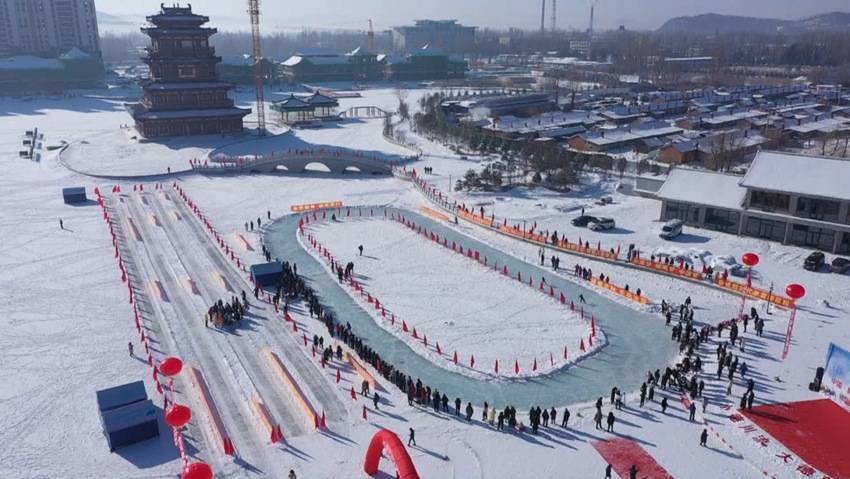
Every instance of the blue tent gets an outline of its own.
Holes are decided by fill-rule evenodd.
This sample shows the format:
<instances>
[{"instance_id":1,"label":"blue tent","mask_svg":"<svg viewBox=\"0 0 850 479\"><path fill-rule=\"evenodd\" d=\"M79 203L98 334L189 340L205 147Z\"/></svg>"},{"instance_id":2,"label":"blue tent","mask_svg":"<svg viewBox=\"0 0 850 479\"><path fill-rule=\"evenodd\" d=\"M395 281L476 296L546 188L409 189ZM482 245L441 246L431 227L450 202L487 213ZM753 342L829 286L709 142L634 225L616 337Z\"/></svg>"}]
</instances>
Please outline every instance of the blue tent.
<instances>
[{"instance_id":1,"label":"blue tent","mask_svg":"<svg viewBox=\"0 0 850 479\"><path fill-rule=\"evenodd\" d=\"M78 204L87 202L86 192L84 187L69 187L67 188L63 188L62 192L63 196L64 203L69 204Z\"/></svg>"},{"instance_id":2,"label":"blue tent","mask_svg":"<svg viewBox=\"0 0 850 479\"><path fill-rule=\"evenodd\" d=\"M147 396L143 381L131 383L98 391L96 393L101 422L109 447L111 451L159 436L159 426L157 420L157 409Z\"/></svg>"},{"instance_id":3,"label":"blue tent","mask_svg":"<svg viewBox=\"0 0 850 479\"><path fill-rule=\"evenodd\" d=\"M270 262L272 263L255 264L250 267L250 271L254 279L256 285L261 288L272 287L277 287L281 277L283 270L282 264L279 262Z\"/></svg>"}]
</instances>

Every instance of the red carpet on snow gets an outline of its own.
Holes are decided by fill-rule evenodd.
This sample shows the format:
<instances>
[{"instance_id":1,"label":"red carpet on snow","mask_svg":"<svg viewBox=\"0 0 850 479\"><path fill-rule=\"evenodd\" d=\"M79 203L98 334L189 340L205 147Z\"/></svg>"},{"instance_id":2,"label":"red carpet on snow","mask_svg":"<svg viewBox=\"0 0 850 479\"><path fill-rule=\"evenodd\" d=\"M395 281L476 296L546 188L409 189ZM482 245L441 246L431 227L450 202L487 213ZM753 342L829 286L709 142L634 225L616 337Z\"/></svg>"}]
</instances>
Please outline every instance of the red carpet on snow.
<instances>
[{"instance_id":1,"label":"red carpet on snow","mask_svg":"<svg viewBox=\"0 0 850 479\"><path fill-rule=\"evenodd\" d=\"M819 399L807 401L774 404L755 407L750 411L740 411L809 465L835 478L850 478L850 414L830 399Z\"/></svg>"},{"instance_id":2,"label":"red carpet on snow","mask_svg":"<svg viewBox=\"0 0 850 479\"><path fill-rule=\"evenodd\" d=\"M612 465L615 472L622 478L629 478L629 470L633 464L637 466L639 479L675 479L664 468L635 441L623 438L618 438L610 440L593 442L593 446L606 462Z\"/></svg>"}]
</instances>

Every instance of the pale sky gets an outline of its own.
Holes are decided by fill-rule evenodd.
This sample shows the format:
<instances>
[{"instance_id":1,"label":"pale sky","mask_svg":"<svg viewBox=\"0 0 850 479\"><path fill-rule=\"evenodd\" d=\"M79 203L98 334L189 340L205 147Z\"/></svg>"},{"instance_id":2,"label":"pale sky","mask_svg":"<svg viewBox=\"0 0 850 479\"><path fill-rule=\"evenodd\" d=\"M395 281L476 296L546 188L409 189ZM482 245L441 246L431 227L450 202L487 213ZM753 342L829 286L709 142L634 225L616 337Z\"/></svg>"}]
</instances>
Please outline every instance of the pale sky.
<instances>
[{"instance_id":1,"label":"pale sky","mask_svg":"<svg viewBox=\"0 0 850 479\"><path fill-rule=\"evenodd\" d=\"M312 29L366 29L368 18L374 19L376 29L384 29L397 25L408 24L417 18L456 19L465 24L482 27L506 28L513 27L528 29L538 28L540 19L540 0L261 0L262 26L265 31ZM596 24L600 29L615 28L621 24L631 29L654 29L671 17L704 13L717 13L764 17L795 19L831 11L850 10L849 0L597 0ZM211 17L211 24L223 30L249 29L246 9L248 0L193 0L193 9ZM158 10L161 0L95 0L98 10L129 20L143 22L144 16ZM576 28L587 29L590 0L559 0L558 5L558 27L562 29Z\"/></svg>"}]
</instances>

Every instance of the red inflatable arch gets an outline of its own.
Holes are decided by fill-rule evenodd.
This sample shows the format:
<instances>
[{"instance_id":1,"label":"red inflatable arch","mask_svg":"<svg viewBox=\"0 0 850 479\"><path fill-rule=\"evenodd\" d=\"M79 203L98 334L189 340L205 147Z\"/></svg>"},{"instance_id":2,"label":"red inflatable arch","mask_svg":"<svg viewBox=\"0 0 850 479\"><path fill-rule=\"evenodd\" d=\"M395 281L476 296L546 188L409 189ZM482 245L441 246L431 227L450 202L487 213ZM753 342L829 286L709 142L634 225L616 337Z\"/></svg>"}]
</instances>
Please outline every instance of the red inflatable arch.
<instances>
[{"instance_id":1,"label":"red inflatable arch","mask_svg":"<svg viewBox=\"0 0 850 479\"><path fill-rule=\"evenodd\" d=\"M383 429L374 435L368 448L364 464L364 470L368 475L373 476L378 472L378 468L384 447L388 450L398 471L400 479L418 479L420 478L410 457L403 444L397 435L391 431Z\"/></svg>"}]
</instances>

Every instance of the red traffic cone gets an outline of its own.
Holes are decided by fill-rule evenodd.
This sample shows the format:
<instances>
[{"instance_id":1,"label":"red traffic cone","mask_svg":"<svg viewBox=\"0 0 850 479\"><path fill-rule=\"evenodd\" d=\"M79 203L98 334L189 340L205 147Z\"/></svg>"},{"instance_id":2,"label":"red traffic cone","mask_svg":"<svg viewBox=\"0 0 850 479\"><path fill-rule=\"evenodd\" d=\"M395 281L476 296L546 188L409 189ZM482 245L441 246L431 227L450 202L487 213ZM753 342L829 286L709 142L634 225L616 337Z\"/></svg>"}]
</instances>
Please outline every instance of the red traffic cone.
<instances>
[{"instance_id":1,"label":"red traffic cone","mask_svg":"<svg viewBox=\"0 0 850 479\"><path fill-rule=\"evenodd\" d=\"M560 295L560 302L561 304L565 304L566 300L566 298L564 294L562 292Z\"/></svg>"},{"instance_id":2,"label":"red traffic cone","mask_svg":"<svg viewBox=\"0 0 850 479\"><path fill-rule=\"evenodd\" d=\"M586 349L583 339L581 339L580 344L580 351L585 353Z\"/></svg>"},{"instance_id":3,"label":"red traffic cone","mask_svg":"<svg viewBox=\"0 0 850 479\"><path fill-rule=\"evenodd\" d=\"M418 339L418 336L416 328L414 326L412 334L413 338Z\"/></svg>"},{"instance_id":4,"label":"red traffic cone","mask_svg":"<svg viewBox=\"0 0 850 479\"><path fill-rule=\"evenodd\" d=\"M564 360L568 360L568 349L565 345L564 350L564 352L563 356Z\"/></svg>"},{"instance_id":5,"label":"red traffic cone","mask_svg":"<svg viewBox=\"0 0 850 479\"><path fill-rule=\"evenodd\" d=\"M365 405L364 404L362 411L362 416L363 420L368 420L367 413L367 409Z\"/></svg>"},{"instance_id":6,"label":"red traffic cone","mask_svg":"<svg viewBox=\"0 0 850 479\"><path fill-rule=\"evenodd\" d=\"M232 442L230 438L225 438L224 441L223 445L224 451L226 455L235 456L236 454L235 449Z\"/></svg>"},{"instance_id":7,"label":"red traffic cone","mask_svg":"<svg viewBox=\"0 0 850 479\"><path fill-rule=\"evenodd\" d=\"M321 419L320 421L320 425L321 429L327 429L327 425L326 416L324 411L322 411Z\"/></svg>"},{"instance_id":8,"label":"red traffic cone","mask_svg":"<svg viewBox=\"0 0 850 479\"><path fill-rule=\"evenodd\" d=\"M438 355L442 355L441 346L440 348L439 342L436 342L436 350L438 354Z\"/></svg>"},{"instance_id":9,"label":"red traffic cone","mask_svg":"<svg viewBox=\"0 0 850 479\"><path fill-rule=\"evenodd\" d=\"M350 390L350 393L352 400L356 401L357 397L354 387L352 386Z\"/></svg>"},{"instance_id":10,"label":"red traffic cone","mask_svg":"<svg viewBox=\"0 0 850 479\"><path fill-rule=\"evenodd\" d=\"M423 335L423 339L425 347L429 346L428 345L428 342L427 335Z\"/></svg>"},{"instance_id":11,"label":"red traffic cone","mask_svg":"<svg viewBox=\"0 0 850 479\"><path fill-rule=\"evenodd\" d=\"M407 322L403 320L402 324L402 328L404 332L408 332L408 327L406 323Z\"/></svg>"}]
</instances>

